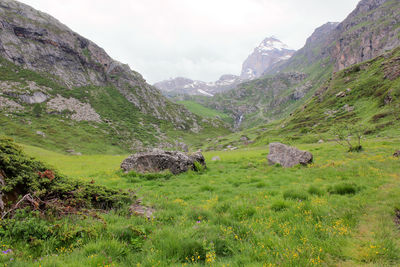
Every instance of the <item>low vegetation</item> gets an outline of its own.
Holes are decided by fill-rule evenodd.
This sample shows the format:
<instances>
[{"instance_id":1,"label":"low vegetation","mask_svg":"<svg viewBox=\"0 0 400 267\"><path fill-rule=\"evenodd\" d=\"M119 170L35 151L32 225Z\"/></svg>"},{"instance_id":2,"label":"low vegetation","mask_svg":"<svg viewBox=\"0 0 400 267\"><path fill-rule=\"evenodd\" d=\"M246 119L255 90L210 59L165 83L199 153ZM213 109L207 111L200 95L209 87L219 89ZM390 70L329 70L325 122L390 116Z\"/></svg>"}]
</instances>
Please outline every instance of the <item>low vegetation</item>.
<instances>
[{"instance_id":1,"label":"low vegetation","mask_svg":"<svg viewBox=\"0 0 400 267\"><path fill-rule=\"evenodd\" d=\"M358 153L349 153L335 142L298 146L313 153L315 158L314 163L307 167L284 168L267 164L266 156L268 152L266 147L205 153L208 168L201 173L191 172L175 176L164 174L157 176L121 173L119 165L124 156L67 156L25 145L27 152L69 176L78 178L82 182L95 181L95 185L103 185L116 189L132 189L143 199L143 203L155 209L154 217L150 219L138 216L129 217L123 209L97 213L93 216L74 215L50 220L42 220L36 211L20 210L14 216L14 223L3 221L3 225L13 225L0 231L4 253L0 258L3 264L10 266L80 266L177 266L188 265L239 266L327 266L334 265L351 266L367 264L384 266L400 264L399 233L396 223L396 211L400 206L400 178L398 171L399 160L392 156L394 150L400 146L400 139L377 139L364 141L364 150ZM222 161L210 161L217 154Z\"/></svg>"}]
</instances>

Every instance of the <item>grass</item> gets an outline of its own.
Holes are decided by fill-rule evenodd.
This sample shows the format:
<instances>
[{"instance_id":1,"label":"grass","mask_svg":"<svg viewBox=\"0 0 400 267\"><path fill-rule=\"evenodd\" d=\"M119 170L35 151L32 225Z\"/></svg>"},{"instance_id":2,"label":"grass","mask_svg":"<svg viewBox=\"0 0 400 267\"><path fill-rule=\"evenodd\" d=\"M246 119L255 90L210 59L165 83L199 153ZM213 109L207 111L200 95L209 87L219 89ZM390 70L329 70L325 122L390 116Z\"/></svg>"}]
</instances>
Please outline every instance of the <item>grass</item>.
<instances>
[{"instance_id":1,"label":"grass","mask_svg":"<svg viewBox=\"0 0 400 267\"><path fill-rule=\"evenodd\" d=\"M55 247L50 240L44 241L41 252L34 257L24 243L7 240L0 241L13 250L14 261L10 262L8 255L0 256L0 262L15 266L125 266L180 266L184 265L243 266L357 266L361 265L378 266L400 265L400 232L394 222L395 210L400 207L400 176L398 172L399 160L392 157L392 152L400 146L400 139L365 140L365 150L359 153L349 153L334 143L298 145L314 154L315 162L308 167L283 168L268 165L266 158L268 151L266 147L257 147L231 151L215 151L205 153L208 169L200 174L192 172L170 177L162 176L149 179L135 175L126 175L119 171L119 164L126 155L114 156L108 155L68 156L29 146L24 147L29 154L54 166L67 175L119 189L133 189L144 202L156 210L154 218L150 220L117 212L98 214L98 218L76 218L72 216L64 218L61 222L73 231L83 231L82 237L71 243L70 247ZM219 155L222 161L212 162L211 157Z\"/></svg>"},{"instance_id":2,"label":"grass","mask_svg":"<svg viewBox=\"0 0 400 267\"><path fill-rule=\"evenodd\" d=\"M204 106L194 101L177 101L177 103L184 105L187 109L193 113L203 117L210 118L214 118L218 116L223 120L228 122L232 122L232 118L227 114Z\"/></svg>"}]
</instances>

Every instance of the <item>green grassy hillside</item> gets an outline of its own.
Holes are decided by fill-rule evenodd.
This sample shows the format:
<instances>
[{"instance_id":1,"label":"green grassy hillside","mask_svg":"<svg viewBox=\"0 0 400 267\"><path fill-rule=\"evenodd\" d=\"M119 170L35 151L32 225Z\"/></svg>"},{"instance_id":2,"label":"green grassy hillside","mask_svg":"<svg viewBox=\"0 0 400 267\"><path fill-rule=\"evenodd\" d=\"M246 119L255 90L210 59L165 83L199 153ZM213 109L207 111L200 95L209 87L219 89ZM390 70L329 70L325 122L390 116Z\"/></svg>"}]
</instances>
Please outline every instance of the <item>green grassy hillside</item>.
<instances>
[{"instance_id":1,"label":"green grassy hillside","mask_svg":"<svg viewBox=\"0 0 400 267\"><path fill-rule=\"evenodd\" d=\"M169 143L174 145L176 140L175 135L188 136L189 129L177 129L171 122L146 115L131 103L113 86L91 86L67 88L59 83L56 77L46 74L24 69L5 60L0 60L0 81L3 85L0 97L18 103L22 108L18 110L0 107L0 133L12 137L21 142L59 151L73 150L85 153L122 153L150 146L156 146L161 143ZM102 121L77 121L70 118L76 113L66 110L61 112L47 109L46 102L39 104L27 104L20 101L16 94L31 94L29 87L32 82L39 88L48 88L46 94L52 98L60 96L66 99L75 99L83 103L88 103L100 117ZM229 132L225 127L222 121L214 118L204 122L201 117L197 116L199 131L198 140L203 135L218 136ZM7 93L5 86L11 86L12 93ZM191 139L181 139L181 141L190 143ZM174 109L176 105L171 103L170 109ZM174 132L174 137L165 133ZM195 136L197 134L191 131L191 135ZM45 136L37 133L42 132Z\"/></svg>"},{"instance_id":2,"label":"green grassy hillside","mask_svg":"<svg viewBox=\"0 0 400 267\"><path fill-rule=\"evenodd\" d=\"M239 140L241 136L248 136L254 143L250 146L256 146L280 139L290 143L315 143L321 140L331 140L336 138L334 130L348 124L362 130L365 138L380 136L394 137L398 135L400 123L400 47L374 59L351 67L336 73L325 83L302 105L285 118L274 122L247 129L218 139L214 143L205 145L205 149L221 149L229 146L241 146L245 144Z\"/></svg>"},{"instance_id":3,"label":"green grassy hillside","mask_svg":"<svg viewBox=\"0 0 400 267\"><path fill-rule=\"evenodd\" d=\"M214 118L218 116L218 117L227 122L228 122L232 123L232 119L229 115L213 109L211 109L200 104L194 101L185 100L183 101L177 101L177 103L184 105L188 110L197 115L208 118Z\"/></svg>"}]
</instances>

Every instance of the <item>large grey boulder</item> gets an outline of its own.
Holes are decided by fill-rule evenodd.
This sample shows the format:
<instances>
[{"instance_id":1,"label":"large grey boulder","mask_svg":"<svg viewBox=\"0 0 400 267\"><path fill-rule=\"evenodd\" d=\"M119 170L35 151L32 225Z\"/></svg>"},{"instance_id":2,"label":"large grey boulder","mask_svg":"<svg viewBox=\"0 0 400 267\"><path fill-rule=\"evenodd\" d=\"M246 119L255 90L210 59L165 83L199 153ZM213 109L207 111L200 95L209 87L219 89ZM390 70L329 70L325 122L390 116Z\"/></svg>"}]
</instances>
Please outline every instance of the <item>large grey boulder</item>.
<instances>
[{"instance_id":1,"label":"large grey boulder","mask_svg":"<svg viewBox=\"0 0 400 267\"><path fill-rule=\"evenodd\" d=\"M205 159L201 152L197 152L193 154L186 154L181 152L175 151L165 151L157 149L150 152L145 152L137 153L132 155L127 158L122 162L121 167L126 173L133 170L140 173L144 173L151 172L151 173L164 171L169 169L174 175L191 170L189 169L195 170L195 162L198 162L205 167L206 167Z\"/></svg>"},{"instance_id":2,"label":"large grey boulder","mask_svg":"<svg viewBox=\"0 0 400 267\"><path fill-rule=\"evenodd\" d=\"M299 150L297 148L285 145L281 143L269 143L269 149L270 151L267 157L269 164L273 165L274 164L279 164L284 167L292 167L299 164L306 165L312 163L313 159L313 155L310 152Z\"/></svg>"}]
</instances>

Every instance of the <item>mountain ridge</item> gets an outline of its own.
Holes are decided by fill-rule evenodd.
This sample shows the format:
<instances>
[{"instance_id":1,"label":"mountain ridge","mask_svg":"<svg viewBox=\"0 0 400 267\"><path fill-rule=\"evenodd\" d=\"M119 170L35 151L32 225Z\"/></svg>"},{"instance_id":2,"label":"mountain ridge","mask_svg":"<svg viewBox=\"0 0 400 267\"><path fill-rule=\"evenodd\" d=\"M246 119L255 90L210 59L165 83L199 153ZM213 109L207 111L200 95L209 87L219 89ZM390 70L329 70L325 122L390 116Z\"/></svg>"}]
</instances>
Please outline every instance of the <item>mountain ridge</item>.
<instances>
[{"instance_id":1,"label":"mountain ridge","mask_svg":"<svg viewBox=\"0 0 400 267\"><path fill-rule=\"evenodd\" d=\"M199 95L211 97L218 93L226 92L242 83L259 77L274 64L289 59L294 52L294 50L289 49L287 45L283 43L274 37L267 37L258 45L242 64L241 74L239 76L231 74L226 74L221 76L220 79L214 82L205 82L197 80L193 80L183 77L178 77L171 79L158 82L154 84L163 94L173 98L178 95L185 95L194 96Z\"/></svg>"}]
</instances>

